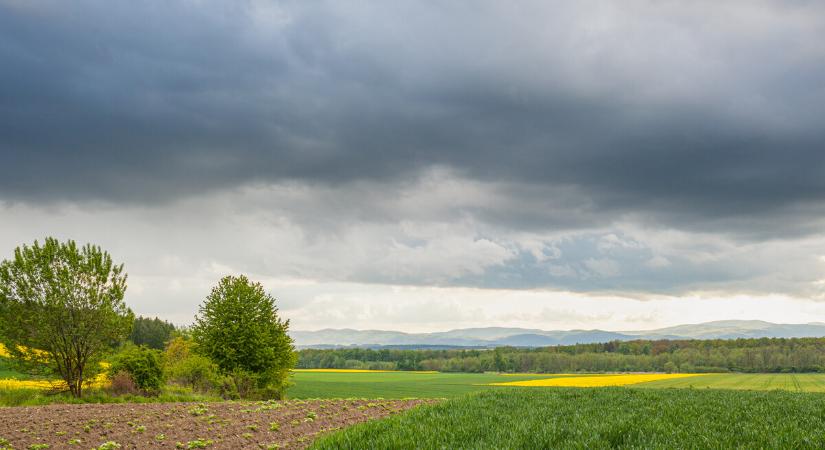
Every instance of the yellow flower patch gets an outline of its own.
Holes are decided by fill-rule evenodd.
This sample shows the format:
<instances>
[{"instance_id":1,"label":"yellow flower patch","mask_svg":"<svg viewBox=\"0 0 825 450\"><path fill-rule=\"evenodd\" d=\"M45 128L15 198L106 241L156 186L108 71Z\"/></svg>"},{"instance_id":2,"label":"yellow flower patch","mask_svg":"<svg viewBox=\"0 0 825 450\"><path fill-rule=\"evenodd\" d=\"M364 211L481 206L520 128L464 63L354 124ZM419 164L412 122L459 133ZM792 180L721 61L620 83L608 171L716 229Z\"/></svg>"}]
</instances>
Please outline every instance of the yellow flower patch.
<instances>
[{"instance_id":1,"label":"yellow flower patch","mask_svg":"<svg viewBox=\"0 0 825 450\"><path fill-rule=\"evenodd\" d=\"M584 376L580 373L539 373L519 372L507 373L489 372L485 372L501 376L530 376L553 377L565 377ZM590 375L589 373L584 375Z\"/></svg>"},{"instance_id":2,"label":"yellow flower patch","mask_svg":"<svg viewBox=\"0 0 825 450\"><path fill-rule=\"evenodd\" d=\"M50 390L56 390L58 391L67 389L66 383L61 380L28 380L6 379L0 379L0 389L27 389ZM87 387L101 388L108 385L109 381L105 373L101 373L88 383L83 383Z\"/></svg>"},{"instance_id":3,"label":"yellow flower patch","mask_svg":"<svg viewBox=\"0 0 825 450\"><path fill-rule=\"evenodd\" d=\"M51 380L28 380L6 379L0 379L0 389L33 389L56 390L63 390L67 387L64 381L55 379ZM87 387L101 388L109 385L110 381L107 373L110 366L109 362L100 362L101 372L96 375L91 381L88 380L83 384ZM9 355L5 347L0 343L0 356L4 357L8 357Z\"/></svg>"},{"instance_id":4,"label":"yellow flower patch","mask_svg":"<svg viewBox=\"0 0 825 450\"><path fill-rule=\"evenodd\" d=\"M18 349L25 354L26 357L31 358L46 358L48 354L44 351L35 349L28 349L22 346L18 346ZM0 357L4 357L9 358L11 356L6 347L2 344L0 344Z\"/></svg>"},{"instance_id":5,"label":"yellow flower patch","mask_svg":"<svg viewBox=\"0 0 825 450\"><path fill-rule=\"evenodd\" d=\"M622 374L620 375L590 376L576 377L550 378L510 382L490 383L490 385L501 386L547 387L589 387L622 386L660 380L698 376L703 374Z\"/></svg>"},{"instance_id":6,"label":"yellow flower patch","mask_svg":"<svg viewBox=\"0 0 825 450\"><path fill-rule=\"evenodd\" d=\"M56 380L27 380L5 379L0 379L0 389L55 389L59 390L66 386L64 382Z\"/></svg>"},{"instance_id":7,"label":"yellow flower patch","mask_svg":"<svg viewBox=\"0 0 825 450\"><path fill-rule=\"evenodd\" d=\"M292 369L293 372L318 373L409 373L428 374L432 374L439 373L436 371L403 371L381 370L353 369Z\"/></svg>"}]
</instances>

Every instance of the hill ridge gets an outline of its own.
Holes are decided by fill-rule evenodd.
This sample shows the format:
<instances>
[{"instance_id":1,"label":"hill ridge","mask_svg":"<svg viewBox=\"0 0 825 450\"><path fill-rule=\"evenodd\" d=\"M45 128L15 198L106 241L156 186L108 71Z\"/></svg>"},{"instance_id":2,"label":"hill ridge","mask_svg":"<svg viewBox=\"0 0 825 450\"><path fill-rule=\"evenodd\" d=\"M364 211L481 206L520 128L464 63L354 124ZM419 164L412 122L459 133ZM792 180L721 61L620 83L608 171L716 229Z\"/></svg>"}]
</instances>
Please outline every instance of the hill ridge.
<instances>
[{"instance_id":1,"label":"hill ridge","mask_svg":"<svg viewBox=\"0 0 825 450\"><path fill-rule=\"evenodd\" d=\"M627 331L612 331L597 329L548 330L514 327L476 327L426 333L412 333L390 330L360 330L349 328L327 328L311 331L296 330L289 332L299 348L324 348L346 346L436 346L459 347L491 347L504 345L530 347L604 342L615 340L656 339L723 339L777 337L825 337L825 323L817 322L798 324L788 324L774 323L761 320L718 320L709 322L677 325L658 329Z\"/></svg>"}]
</instances>

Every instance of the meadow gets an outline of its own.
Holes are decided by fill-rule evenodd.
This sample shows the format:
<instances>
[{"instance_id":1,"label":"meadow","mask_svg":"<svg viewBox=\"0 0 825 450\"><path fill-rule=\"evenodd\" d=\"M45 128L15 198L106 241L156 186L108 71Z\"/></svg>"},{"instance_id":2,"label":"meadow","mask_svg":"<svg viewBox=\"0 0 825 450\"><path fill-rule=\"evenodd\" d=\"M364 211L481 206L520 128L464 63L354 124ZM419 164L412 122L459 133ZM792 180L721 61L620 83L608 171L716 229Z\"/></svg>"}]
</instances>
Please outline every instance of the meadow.
<instances>
[{"instance_id":1,"label":"meadow","mask_svg":"<svg viewBox=\"0 0 825 450\"><path fill-rule=\"evenodd\" d=\"M523 388L501 387L451 399L441 403L417 408L405 413L351 427L321 438L314 443L313 449L355 449L440 448L463 449L510 448L561 448L578 449L637 448L656 449L689 448L822 448L825 434L825 408L820 394L806 393L696 389L631 389L616 387L586 389L576 388Z\"/></svg>"}]
</instances>

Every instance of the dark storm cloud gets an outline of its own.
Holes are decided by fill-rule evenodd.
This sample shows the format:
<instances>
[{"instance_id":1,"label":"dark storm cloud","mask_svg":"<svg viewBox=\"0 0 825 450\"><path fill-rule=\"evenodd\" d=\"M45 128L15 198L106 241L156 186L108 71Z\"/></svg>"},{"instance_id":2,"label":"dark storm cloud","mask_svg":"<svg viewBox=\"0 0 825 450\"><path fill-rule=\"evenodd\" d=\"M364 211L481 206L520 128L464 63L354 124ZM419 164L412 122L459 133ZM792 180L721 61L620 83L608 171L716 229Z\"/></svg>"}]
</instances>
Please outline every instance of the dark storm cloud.
<instances>
[{"instance_id":1,"label":"dark storm cloud","mask_svg":"<svg viewBox=\"0 0 825 450\"><path fill-rule=\"evenodd\" d=\"M95 200L152 203L250 183L296 181L329 186L367 180L390 184L414 178L429 167L446 166L468 179L503 182L508 186L498 203L471 211L481 219L525 229L604 225L626 214L687 229L729 231L741 234L809 233L819 225L825 197L825 9L815 2L746 2L678 4L611 3L539 2L508 6L495 2L26 2L4 1L0 7L0 193L9 201ZM557 211L545 209L547 198L576 193L551 203L578 204L582 217L559 218Z\"/></svg>"}]
</instances>

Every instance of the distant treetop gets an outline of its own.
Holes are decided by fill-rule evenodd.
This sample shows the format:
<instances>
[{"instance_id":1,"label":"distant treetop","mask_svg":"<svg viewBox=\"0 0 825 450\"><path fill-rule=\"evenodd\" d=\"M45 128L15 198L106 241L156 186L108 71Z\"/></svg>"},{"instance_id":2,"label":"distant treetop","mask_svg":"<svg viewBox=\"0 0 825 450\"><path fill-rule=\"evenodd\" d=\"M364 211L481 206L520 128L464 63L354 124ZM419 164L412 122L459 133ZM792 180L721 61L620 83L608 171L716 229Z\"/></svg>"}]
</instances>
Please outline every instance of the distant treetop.
<instances>
[{"instance_id":1,"label":"distant treetop","mask_svg":"<svg viewBox=\"0 0 825 450\"><path fill-rule=\"evenodd\" d=\"M152 318L140 316L135 319L129 339L136 345L143 345L147 347L160 350L164 349L166 343L172 338L176 328L173 324L156 317Z\"/></svg>"}]
</instances>

